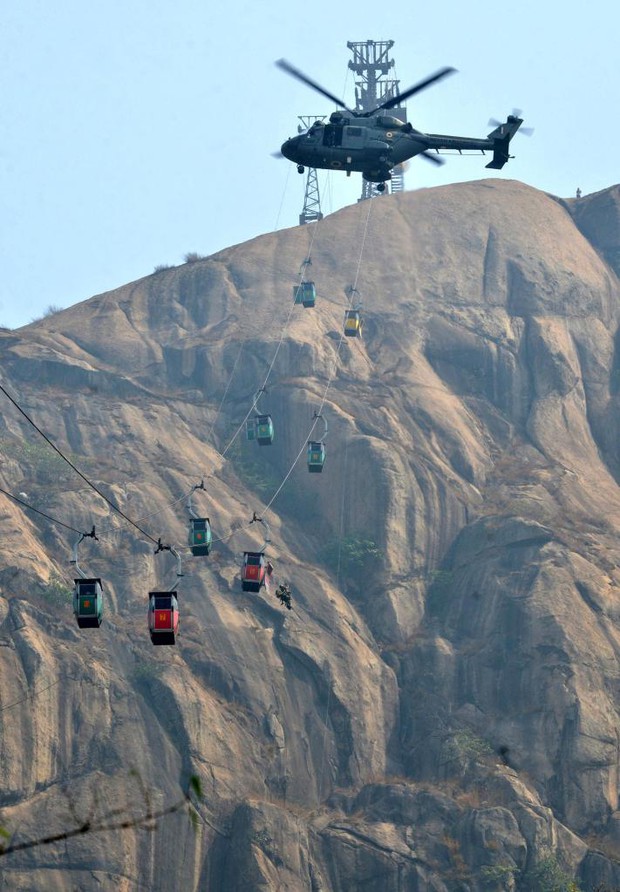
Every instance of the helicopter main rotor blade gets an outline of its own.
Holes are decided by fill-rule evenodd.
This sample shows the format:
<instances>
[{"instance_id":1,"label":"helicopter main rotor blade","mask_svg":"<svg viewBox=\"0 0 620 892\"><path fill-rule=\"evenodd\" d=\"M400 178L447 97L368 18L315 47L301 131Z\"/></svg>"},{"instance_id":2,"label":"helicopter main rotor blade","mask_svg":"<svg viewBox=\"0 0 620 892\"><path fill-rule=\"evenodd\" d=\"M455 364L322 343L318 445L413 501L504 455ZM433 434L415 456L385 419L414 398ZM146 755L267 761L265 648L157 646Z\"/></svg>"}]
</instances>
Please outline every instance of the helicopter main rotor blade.
<instances>
[{"instance_id":1,"label":"helicopter main rotor blade","mask_svg":"<svg viewBox=\"0 0 620 892\"><path fill-rule=\"evenodd\" d=\"M338 106L346 110L355 115L340 99L314 81L298 69L293 66L283 58L274 63L285 72L313 89L332 101Z\"/></svg>"},{"instance_id":2,"label":"helicopter main rotor blade","mask_svg":"<svg viewBox=\"0 0 620 892\"><path fill-rule=\"evenodd\" d=\"M422 157L438 166L444 165L445 160L438 155L432 153L428 151L420 152L421 157Z\"/></svg>"},{"instance_id":3,"label":"helicopter main rotor blade","mask_svg":"<svg viewBox=\"0 0 620 892\"><path fill-rule=\"evenodd\" d=\"M403 92L390 98L370 112L366 112L363 116L369 116L382 109L390 109L431 85L451 74L456 73L456 69L452 67L444 67L434 74Z\"/></svg>"}]
</instances>

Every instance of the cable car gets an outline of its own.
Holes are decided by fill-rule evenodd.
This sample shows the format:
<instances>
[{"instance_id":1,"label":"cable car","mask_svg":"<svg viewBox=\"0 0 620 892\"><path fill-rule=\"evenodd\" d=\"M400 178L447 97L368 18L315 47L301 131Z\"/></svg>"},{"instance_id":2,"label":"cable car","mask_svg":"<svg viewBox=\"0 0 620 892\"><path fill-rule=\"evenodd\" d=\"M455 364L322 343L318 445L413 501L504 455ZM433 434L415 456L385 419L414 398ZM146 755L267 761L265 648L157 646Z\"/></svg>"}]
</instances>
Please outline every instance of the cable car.
<instances>
[{"instance_id":1,"label":"cable car","mask_svg":"<svg viewBox=\"0 0 620 892\"><path fill-rule=\"evenodd\" d=\"M179 613L177 593L173 592L149 592L149 599L148 621L151 640L154 645L175 645L179 622Z\"/></svg>"},{"instance_id":2,"label":"cable car","mask_svg":"<svg viewBox=\"0 0 620 892\"><path fill-rule=\"evenodd\" d=\"M242 591L260 592L261 586L265 585L265 579L266 569L264 552L244 552L244 556L242 568Z\"/></svg>"},{"instance_id":3,"label":"cable car","mask_svg":"<svg viewBox=\"0 0 620 892\"><path fill-rule=\"evenodd\" d=\"M318 473L322 472L326 454L325 444L322 442L310 441L308 444L307 456L308 468L309 472L314 473Z\"/></svg>"},{"instance_id":4,"label":"cable car","mask_svg":"<svg viewBox=\"0 0 620 892\"><path fill-rule=\"evenodd\" d=\"M251 417L246 423L246 437L248 441L252 441L256 439L256 419Z\"/></svg>"},{"instance_id":5,"label":"cable car","mask_svg":"<svg viewBox=\"0 0 620 892\"><path fill-rule=\"evenodd\" d=\"M256 429L256 438L260 446L261 445L269 445L273 442L274 436L274 428L271 416L268 414L264 415L259 415L255 417Z\"/></svg>"},{"instance_id":6,"label":"cable car","mask_svg":"<svg viewBox=\"0 0 620 892\"><path fill-rule=\"evenodd\" d=\"M362 321L360 311L356 309L345 311L344 324L344 335L350 337L361 337L362 333Z\"/></svg>"},{"instance_id":7,"label":"cable car","mask_svg":"<svg viewBox=\"0 0 620 892\"><path fill-rule=\"evenodd\" d=\"M92 628L101 626L103 610L103 595L101 579L97 578L79 578L74 580L73 609L79 628Z\"/></svg>"},{"instance_id":8,"label":"cable car","mask_svg":"<svg viewBox=\"0 0 620 892\"><path fill-rule=\"evenodd\" d=\"M314 307L316 299L316 291L314 282L309 282L303 281L298 285L294 286L293 290L294 300L294 304L302 304L305 308Z\"/></svg>"},{"instance_id":9,"label":"cable car","mask_svg":"<svg viewBox=\"0 0 620 892\"><path fill-rule=\"evenodd\" d=\"M212 541L212 533L209 518L190 517L189 540L189 545L194 556L201 556L208 555Z\"/></svg>"}]
</instances>

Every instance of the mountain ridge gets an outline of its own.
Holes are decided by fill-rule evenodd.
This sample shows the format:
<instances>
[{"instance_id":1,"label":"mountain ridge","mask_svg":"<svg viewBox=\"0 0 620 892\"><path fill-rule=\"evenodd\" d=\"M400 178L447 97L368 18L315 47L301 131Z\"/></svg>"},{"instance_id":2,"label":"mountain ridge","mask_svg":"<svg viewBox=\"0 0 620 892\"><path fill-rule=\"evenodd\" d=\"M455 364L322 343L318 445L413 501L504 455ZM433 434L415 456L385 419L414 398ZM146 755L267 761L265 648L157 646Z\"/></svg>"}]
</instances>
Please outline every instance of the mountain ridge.
<instances>
[{"instance_id":1,"label":"mountain ridge","mask_svg":"<svg viewBox=\"0 0 620 892\"><path fill-rule=\"evenodd\" d=\"M108 601L104 625L93 635L77 634L68 604L51 601L51 580L67 577L68 537L7 501L3 518L0 653L8 703L57 679L57 683L18 709L21 730L3 723L0 758L7 771L0 821L36 831L38 814L58 824L64 784L82 803L95 783L105 803L119 802L134 767L159 801L173 800L180 778L194 772L209 780L201 813L206 822L195 837L184 816L169 817L156 834L68 842L64 855L42 850L5 859L0 888L71 887L70 882L124 888L218 888L486 890L531 889L547 867L575 877L588 890L598 883L620 885L617 784L620 761L618 739L617 533L620 522L616 345L620 299L610 231L620 187L564 203L513 181L490 180L393 195L339 211L315 225L270 233L182 267L161 271L1 337L6 385L50 436L131 518L162 512L148 529L184 542L183 503L168 507L201 478L218 546L205 562L185 556L179 645L152 651L146 627L146 592L174 575L171 562L114 520L110 512L38 450L25 422L7 407L1 419L2 486L72 525L113 529L80 560L103 577ZM295 614L287 617L272 596L240 592L237 551L259 545L248 520L269 501L289 470L322 399L329 422L326 466L320 477L296 466L269 516L276 577L293 582ZM239 441L221 456L272 364L264 403L275 418L276 440L268 451ZM363 342L338 341L350 287L358 288L366 324ZM318 293L314 311L292 306L292 288L309 251ZM170 835L182 842L183 859L171 851Z\"/></svg>"}]
</instances>

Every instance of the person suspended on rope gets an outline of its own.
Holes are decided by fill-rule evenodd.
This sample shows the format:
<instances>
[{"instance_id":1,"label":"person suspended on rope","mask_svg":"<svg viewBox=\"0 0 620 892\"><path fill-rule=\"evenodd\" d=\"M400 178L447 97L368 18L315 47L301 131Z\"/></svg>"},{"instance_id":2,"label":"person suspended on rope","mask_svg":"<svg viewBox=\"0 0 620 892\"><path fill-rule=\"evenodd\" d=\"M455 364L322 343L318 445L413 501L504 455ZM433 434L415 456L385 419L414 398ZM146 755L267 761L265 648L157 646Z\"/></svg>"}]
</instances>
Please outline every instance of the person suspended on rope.
<instances>
[{"instance_id":1,"label":"person suspended on rope","mask_svg":"<svg viewBox=\"0 0 620 892\"><path fill-rule=\"evenodd\" d=\"M285 583L281 583L276 590L275 594L282 604L285 605L288 610L292 610L291 597L291 592L289 587Z\"/></svg>"},{"instance_id":2,"label":"person suspended on rope","mask_svg":"<svg viewBox=\"0 0 620 892\"><path fill-rule=\"evenodd\" d=\"M253 522L258 522L262 523L263 521L262 517L258 517L255 511L253 513L252 521L251 519L250 524L255 523Z\"/></svg>"}]
</instances>

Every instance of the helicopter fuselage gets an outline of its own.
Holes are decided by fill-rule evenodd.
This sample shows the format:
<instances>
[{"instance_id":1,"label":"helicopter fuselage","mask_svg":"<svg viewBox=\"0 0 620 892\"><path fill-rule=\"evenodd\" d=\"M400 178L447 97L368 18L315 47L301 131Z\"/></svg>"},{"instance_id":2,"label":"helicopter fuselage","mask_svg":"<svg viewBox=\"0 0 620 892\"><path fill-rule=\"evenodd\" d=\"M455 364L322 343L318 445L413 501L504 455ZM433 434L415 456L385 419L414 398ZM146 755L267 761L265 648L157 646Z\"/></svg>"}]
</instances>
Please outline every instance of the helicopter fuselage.
<instances>
[{"instance_id":1,"label":"helicopter fuselage","mask_svg":"<svg viewBox=\"0 0 620 892\"><path fill-rule=\"evenodd\" d=\"M383 114L371 116L348 116L340 112L334 112L327 123L316 122L307 130L287 140L281 147L281 155L297 164L299 169L305 167L361 173L366 180L378 183L391 179L391 169L417 155L434 156L441 151L466 152L493 152L493 159L486 167L501 169L509 158L508 149L510 141L522 123L522 119L512 115L484 138L477 138L423 133L395 117Z\"/></svg>"}]
</instances>

